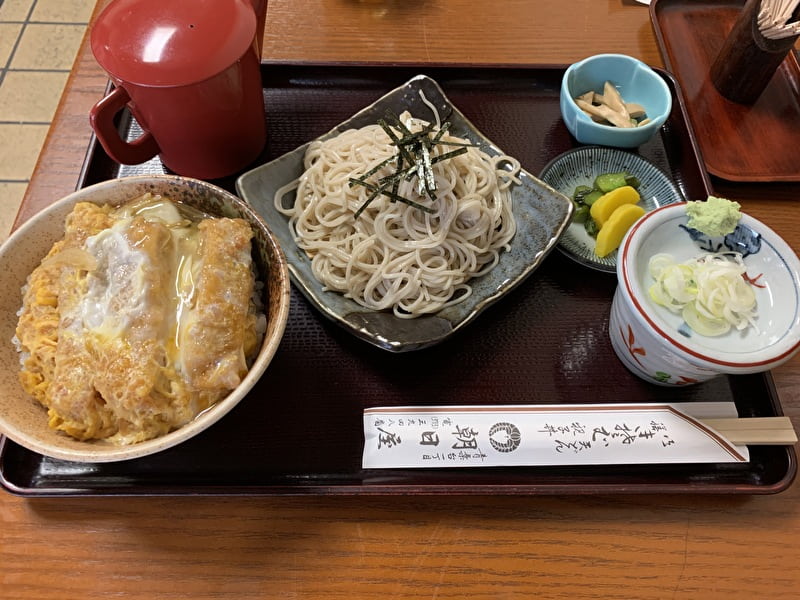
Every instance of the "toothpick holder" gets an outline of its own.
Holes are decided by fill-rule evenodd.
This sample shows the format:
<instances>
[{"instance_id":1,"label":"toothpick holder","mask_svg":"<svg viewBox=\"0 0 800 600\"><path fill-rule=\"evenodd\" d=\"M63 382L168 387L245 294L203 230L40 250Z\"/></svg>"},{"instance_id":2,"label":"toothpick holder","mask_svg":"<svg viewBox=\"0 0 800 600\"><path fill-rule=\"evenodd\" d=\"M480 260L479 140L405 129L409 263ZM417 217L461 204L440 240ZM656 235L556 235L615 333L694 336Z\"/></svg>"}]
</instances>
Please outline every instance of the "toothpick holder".
<instances>
[{"instance_id":1,"label":"toothpick holder","mask_svg":"<svg viewBox=\"0 0 800 600\"><path fill-rule=\"evenodd\" d=\"M761 0L747 0L732 30L725 41L711 68L710 75L712 82L719 93L732 101L742 104L752 104L757 100L767 86L776 71L793 47L799 36L792 36L777 40L765 38L760 31L757 20Z\"/></svg>"}]
</instances>

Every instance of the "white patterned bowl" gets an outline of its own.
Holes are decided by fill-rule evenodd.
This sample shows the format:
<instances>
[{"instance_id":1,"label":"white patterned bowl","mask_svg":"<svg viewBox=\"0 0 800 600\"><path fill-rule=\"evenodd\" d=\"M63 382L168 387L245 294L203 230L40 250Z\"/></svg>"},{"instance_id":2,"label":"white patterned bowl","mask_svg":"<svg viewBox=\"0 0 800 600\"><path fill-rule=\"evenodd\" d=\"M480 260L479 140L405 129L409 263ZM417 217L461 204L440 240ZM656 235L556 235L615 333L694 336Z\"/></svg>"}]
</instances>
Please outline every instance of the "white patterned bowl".
<instances>
[{"instance_id":1,"label":"white patterned bowl","mask_svg":"<svg viewBox=\"0 0 800 600\"><path fill-rule=\"evenodd\" d=\"M643 157L630 151L600 146L583 146L566 151L549 162L542 170L539 176L541 180L571 199L577 186L582 185L592 186L596 177L604 173L627 172L639 179L640 206L648 211L667 204L684 200L680 190L663 171ZM616 273L618 250L599 258L595 253L596 239L587 233L582 223L571 222L559 241L558 249L580 264L603 272Z\"/></svg>"},{"instance_id":2,"label":"white patterned bowl","mask_svg":"<svg viewBox=\"0 0 800 600\"><path fill-rule=\"evenodd\" d=\"M618 285L611 309L609 332L613 347L621 361L635 374L648 381L664 385L684 385L702 382L721 374L747 374L769 370L790 359L800 348L800 261L789 245L767 226L745 214L733 233L723 237L709 238L687 227L686 202L661 207L645 215L627 233L620 248L617 266ZM740 331L732 330L722 336L706 337L691 330L680 316L653 302L647 293L652 280L648 271L649 257L665 251L681 262L704 253L719 250L739 251L744 257L748 279L754 283L758 315L753 326Z\"/></svg>"}]
</instances>

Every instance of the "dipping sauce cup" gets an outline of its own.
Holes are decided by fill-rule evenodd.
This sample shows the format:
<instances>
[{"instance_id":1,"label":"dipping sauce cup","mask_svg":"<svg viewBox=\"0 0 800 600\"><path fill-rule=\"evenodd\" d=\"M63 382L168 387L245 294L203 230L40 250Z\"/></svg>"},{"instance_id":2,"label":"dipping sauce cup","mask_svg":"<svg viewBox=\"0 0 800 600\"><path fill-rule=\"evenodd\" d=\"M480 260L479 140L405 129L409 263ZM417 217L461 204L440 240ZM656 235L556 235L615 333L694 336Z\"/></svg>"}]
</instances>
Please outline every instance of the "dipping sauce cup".
<instances>
[{"instance_id":1,"label":"dipping sauce cup","mask_svg":"<svg viewBox=\"0 0 800 600\"><path fill-rule=\"evenodd\" d=\"M631 372L649 382L667 386L696 384L724 374L738 375L762 372L775 368L793 357L800 349L800 260L790 246L771 229L761 222L744 213L734 232L725 236L709 237L687 227L686 203L674 203L645 214L627 233L620 248L617 263L618 286L612 304L609 327L611 343L618 357ZM655 254L668 253L678 263L714 252L735 252L741 253L746 268L745 279L751 283L756 297L757 315L753 324L741 330L733 328L723 335L710 337L698 334L684 323L682 316L656 304L650 297L649 289L653 282L649 269L649 261Z\"/></svg>"}]
</instances>

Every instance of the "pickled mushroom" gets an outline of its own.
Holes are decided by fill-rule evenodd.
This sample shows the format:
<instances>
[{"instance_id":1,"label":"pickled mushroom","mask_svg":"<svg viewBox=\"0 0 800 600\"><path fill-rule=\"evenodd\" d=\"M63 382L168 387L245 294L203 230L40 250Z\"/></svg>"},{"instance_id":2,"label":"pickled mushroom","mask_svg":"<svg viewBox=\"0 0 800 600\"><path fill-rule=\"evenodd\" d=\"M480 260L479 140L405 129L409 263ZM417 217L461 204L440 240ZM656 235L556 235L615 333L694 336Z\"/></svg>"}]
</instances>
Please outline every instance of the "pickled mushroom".
<instances>
[{"instance_id":1,"label":"pickled mushroom","mask_svg":"<svg viewBox=\"0 0 800 600\"><path fill-rule=\"evenodd\" d=\"M611 125L623 128L632 128L641 126L650 122L645 110L641 105L634 103L626 103L617 89L610 81L605 81L602 94L593 91L589 91L574 98L575 102L582 111L594 121L606 125Z\"/></svg>"}]
</instances>

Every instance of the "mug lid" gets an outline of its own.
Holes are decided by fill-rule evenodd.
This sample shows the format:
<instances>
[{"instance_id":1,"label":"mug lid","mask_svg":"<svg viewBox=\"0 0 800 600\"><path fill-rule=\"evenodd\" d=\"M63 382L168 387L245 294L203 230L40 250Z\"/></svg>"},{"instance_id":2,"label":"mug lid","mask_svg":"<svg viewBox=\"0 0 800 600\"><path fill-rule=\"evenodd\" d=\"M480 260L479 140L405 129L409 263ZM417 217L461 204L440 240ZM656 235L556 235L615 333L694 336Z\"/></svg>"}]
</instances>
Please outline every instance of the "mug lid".
<instances>
[{"instance_id":1,"label":"mug lid","mask_svg":"<svg viewBox=\"0 0 800 600\"><path fill-rule=\"evenodd\" d=\"M254 42L256 29L256 17L251 0L114 0L101 13L91 31L91 48L98 63L114 78L137 85L173 87L202 81L220 73L240 59Z\"/></svg>"}]
</instances>

